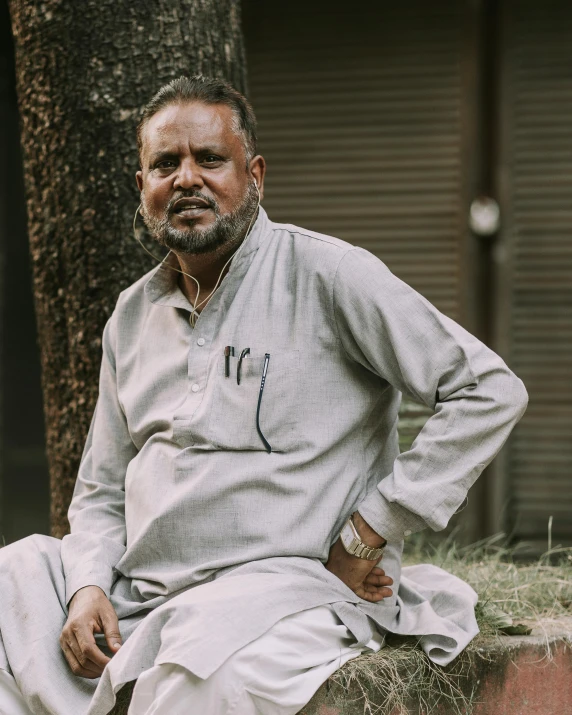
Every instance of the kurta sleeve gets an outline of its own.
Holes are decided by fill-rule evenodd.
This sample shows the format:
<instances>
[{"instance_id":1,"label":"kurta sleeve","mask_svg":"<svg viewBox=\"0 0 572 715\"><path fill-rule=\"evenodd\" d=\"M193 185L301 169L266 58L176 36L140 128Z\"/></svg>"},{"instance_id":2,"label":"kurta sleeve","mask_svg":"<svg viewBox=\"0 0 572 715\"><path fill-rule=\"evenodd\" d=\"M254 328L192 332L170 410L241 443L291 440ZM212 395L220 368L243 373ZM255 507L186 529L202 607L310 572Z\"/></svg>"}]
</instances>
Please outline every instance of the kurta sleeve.
<instances>
[{"instance_id":1,"label":"kurta sleeve","mask_svg":"<svg viewBox=\"0 0 572 715\"><path fill-rule=\"evenodd\" d=\"M389 541L396 541L427 526L436 531L444 528L464 500L471 485L499 451L527 406L527 394L523 384L508 368L501 358L452 320L442 314L417 292L393 275L381 261L365 250L358 248L349 250L340 261L333 287L334 312L340 339L349 357L382 378L381 390L385 381L409 396L430 406L434 411L410 449L396 458L391 474L380 474L377 488L368 494L357 509L375 531Z\"/></svg>"},{"instance_id":2,"label":"kurta sleeve","mask_svg":"<svg viewBox=\"0 0 572 715\"><path fill-rule=\"evenodd\" d=\"M126 541L124 484L128 464L137 452L129 433L125 416L118 399L116 378L114 322L113 315L105 327L102 343L103 351L99 387L99 395L83 454L72 500L68 514L72 533L63 538L61 552L66 584L66 603L70 600L77 590L88 585L97 585L109 596L113 575L113 569L124 553Z\"/></svg>"}]
</instances>

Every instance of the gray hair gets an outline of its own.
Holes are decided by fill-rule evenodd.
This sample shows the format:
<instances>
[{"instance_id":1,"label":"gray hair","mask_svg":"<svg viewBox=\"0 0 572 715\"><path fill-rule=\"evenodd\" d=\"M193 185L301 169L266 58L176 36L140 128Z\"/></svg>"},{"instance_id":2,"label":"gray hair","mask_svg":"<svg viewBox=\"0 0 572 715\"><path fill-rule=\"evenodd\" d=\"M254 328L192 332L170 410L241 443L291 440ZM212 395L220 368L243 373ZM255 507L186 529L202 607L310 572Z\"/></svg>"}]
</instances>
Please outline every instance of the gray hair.
<instances>
[{"instance_id":1,"label":"gray hair","mask_svg":"<svg viewBox=\"0 0 572 715\"><path fill-rule=\"evenodd\" d=\"M196 101L210 105L223 104L231 108L233 115L233 131L242 138L245 151L247 164L255 156L257 144L256 127L256 118L251 105L245 97L224 80L200 75L190 77L182 76L161 87L144 108L140 121L137 127L137 142L140 159L142 151L142 133L150 118L167 106L174 104L181 104Z\"/></svg>"}]
</instances>

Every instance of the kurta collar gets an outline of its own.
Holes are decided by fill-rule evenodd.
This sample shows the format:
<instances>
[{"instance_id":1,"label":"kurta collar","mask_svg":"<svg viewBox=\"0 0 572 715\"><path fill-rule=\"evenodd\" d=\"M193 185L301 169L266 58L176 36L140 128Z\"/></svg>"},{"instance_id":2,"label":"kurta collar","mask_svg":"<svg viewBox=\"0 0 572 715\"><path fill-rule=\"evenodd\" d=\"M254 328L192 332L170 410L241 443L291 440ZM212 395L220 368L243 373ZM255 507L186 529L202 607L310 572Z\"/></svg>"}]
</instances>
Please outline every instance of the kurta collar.
<instances>
[{"instance_id":1,"label":"kurta collar","mask_svg":"<svg viewBox=\"0 0 572 715\"><path fill-rule=\"evenodd\" d=\"M147 298L151 303L180 308L190 311L192 307L179 287L179 273L168 267L169 265L178 267L178 262L175 254L171 253L152 273L145 285L144 291ZM235 264L239 264L248 256L255 252L268 234L270 226L270 222L264 209L259 206L259 212L255 223L242 246L236 259L231 262L229 274L233 272Z\"/></svg>"}]
</instances>

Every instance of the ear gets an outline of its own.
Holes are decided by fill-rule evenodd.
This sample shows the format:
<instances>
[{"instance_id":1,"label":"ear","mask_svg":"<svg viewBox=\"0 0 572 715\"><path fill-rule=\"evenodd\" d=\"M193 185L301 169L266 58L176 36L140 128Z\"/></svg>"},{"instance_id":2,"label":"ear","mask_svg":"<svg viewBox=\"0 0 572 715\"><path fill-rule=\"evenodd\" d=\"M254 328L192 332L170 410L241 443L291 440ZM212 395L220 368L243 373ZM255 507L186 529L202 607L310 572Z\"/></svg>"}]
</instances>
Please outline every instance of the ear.
<instances>
[{"instance_id":1,"label":"ear","mask_svg":"<svg viewBox=\"0 0 572 715\"><path fill-rule=\"evenodd\" d=\"M266 170L266 164L264 159L261 155L257 155L249 162L249 169L250 173L257 185L259 190L261 199L264 197L264 181Z\"/></svg>"},{"instance_id":2,"label":"ear","mask_svg":"<svg viewBox=\"0 0 572 715\"><path fill-rule=\"evenodd\" d=\"M142 191L143 187L143 178L142 171L140 170L136 172L136 180L137 186L140 192Z\"/></svg>"}]
</instances>

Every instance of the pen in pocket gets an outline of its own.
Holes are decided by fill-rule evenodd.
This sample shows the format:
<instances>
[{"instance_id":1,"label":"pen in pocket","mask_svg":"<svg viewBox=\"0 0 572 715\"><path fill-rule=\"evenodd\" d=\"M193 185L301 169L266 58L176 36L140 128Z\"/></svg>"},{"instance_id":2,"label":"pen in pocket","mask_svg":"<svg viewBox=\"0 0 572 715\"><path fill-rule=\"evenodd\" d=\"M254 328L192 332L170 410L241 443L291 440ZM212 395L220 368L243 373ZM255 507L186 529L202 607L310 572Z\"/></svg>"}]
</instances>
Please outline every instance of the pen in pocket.
<instances>
[{"instance_id":1,"label":"pen in pocket","mask_svg":"<svg viewBox=\"0 0 572 715\"><path fill-rule=\"evenodd\" d=\"M243 349L240 355L237 366L237 384L240 385L241 372L242 362L244 358L250 354L250 348L246 348L244 349Z\"/></svg>"},{"instance_id":2,"label":"pen in pocket","mask_svg":"<svg viewBox=\"0 0 572 715\"><path fill-rule=\"evenodd\" d=\"M272 453L272 447L262 432L260 425L260 411L263 392L266 380L269 362L270 358L270 354L266 352L263 368L260 388L257 408L256 417L256 425L257 431L268 453Z\"/></svg>"},{"instance_id":3,"label":"pen in pocket","mask_svg":"<svg viewBox=\"0 0 572 715\"><path fill-rule=\"evenodd\" d=\"M234 355L234 346L227 346L224 348L225 366L225 377L230 377L230 357Z\"/></svg>"}]
</instances>

